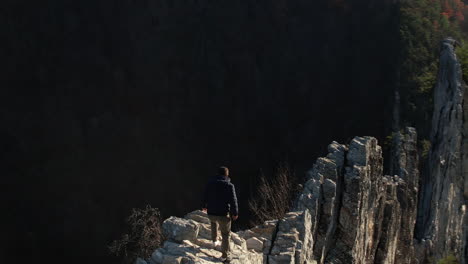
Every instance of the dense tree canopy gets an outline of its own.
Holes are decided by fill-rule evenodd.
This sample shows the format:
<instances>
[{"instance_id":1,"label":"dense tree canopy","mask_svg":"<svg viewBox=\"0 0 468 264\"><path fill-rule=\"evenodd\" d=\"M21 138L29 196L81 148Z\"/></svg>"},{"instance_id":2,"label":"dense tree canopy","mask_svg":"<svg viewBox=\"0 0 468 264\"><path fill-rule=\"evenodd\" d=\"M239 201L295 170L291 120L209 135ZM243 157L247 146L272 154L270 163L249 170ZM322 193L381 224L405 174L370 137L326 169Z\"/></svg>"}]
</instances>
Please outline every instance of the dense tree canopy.
<instances>
[{"instance_id":1,"label":"dense tree canopy","mask_svg":"<svg viewBox=\"0 0 468 264\"><path fill-rule=\"evenodd\" d=\"M400 86L399 84L402 100L402 118L405 125L417 126L421 137L427 138L432 115L432 91L435 84L438 68L438 60L440 43L443 38L452 36L462 43L466 35L467 22L464 17L468 15L468 6L459 0L416 0L412 1L401 1L400 14Z\"/></svg>"}]
</instances>

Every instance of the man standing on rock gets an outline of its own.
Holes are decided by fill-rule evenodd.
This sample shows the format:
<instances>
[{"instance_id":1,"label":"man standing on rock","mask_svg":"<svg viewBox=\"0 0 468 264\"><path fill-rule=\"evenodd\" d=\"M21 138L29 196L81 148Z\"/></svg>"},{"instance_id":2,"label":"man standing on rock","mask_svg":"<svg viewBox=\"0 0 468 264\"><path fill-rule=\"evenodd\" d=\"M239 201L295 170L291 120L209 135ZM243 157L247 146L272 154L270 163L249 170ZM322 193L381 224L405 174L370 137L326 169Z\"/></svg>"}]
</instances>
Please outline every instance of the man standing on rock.
<instances>
[{"instance_id":1,"label":"man standing on rock","mask_svg":"<svg viewBox=\"0 0 468 264\"><path fill-rule=\"evenodd\" d=\"M218 175L209 181L206 187L203 199L203 211L207 213L211 223L211 237L215 246L218 245L217 236L218 225L221 232L222 238L222 259L229 263L230 259L230 247L229 242L230 238L231 220L236 220L238 217L238 207L236 194L234 185L230 181L228 167L220 167L218 170Z\"/></svg>"}]
</instances>

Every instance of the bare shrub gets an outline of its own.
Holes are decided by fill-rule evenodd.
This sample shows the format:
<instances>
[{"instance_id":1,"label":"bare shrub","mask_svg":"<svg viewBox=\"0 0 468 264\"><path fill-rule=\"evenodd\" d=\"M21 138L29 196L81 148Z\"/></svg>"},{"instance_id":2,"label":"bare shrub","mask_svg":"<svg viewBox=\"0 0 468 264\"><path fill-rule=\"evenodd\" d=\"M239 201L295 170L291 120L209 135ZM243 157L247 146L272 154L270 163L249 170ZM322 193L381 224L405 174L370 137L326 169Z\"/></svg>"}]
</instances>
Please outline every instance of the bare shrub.
<instances>
[{"instance_id":1,"label":"bare shrub","mask_svg":"<svg viewBox=\"0 0 468 264\"><path fill-rule=\"evenodd\" d=\"M287 213L293 204L293 201L299 188L296 182L295 177L290 168L285 164L281 164L277 168L273 178L267 179L264 174L260 175L260 183L255 197L249 201L249 208L255 217L251 224L260 224L267 220L280 219Z\"/></svg>"},{"instance_id":2,"label":"bare shrub","mask_svg":"<svg viewBox=\"0 0 468 264\"><path fill-rule=\"evenodd\" d=\"M153 208L148 204L145 209L133 208L130 216L126 219L130 227L130 234L124 234L120 240L113 241L109 247L108 247L111 253L116 256L122 257L124 263L134 263L137 257L149 258L153 251L162 245L164 239L162 231L162 221L159 209Z\"/></svg>"}]
</instances>

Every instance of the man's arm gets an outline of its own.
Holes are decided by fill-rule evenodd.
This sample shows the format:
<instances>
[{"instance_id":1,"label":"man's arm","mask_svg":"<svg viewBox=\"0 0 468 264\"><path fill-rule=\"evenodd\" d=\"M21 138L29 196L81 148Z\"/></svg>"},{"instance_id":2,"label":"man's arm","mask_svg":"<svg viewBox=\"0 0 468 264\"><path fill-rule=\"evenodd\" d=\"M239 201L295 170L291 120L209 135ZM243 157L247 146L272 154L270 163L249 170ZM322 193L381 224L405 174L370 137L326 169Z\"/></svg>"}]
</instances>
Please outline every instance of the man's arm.
<instances>
[{"instance_id":1,"label":"man's arm","mask_svg":"<svg viewBox=\"0 0 468 264\"><path fill-rule=\"evenodd\" d=\"M234 185L233 184L229 184L231 188L230 189L230 197L229 201L230 205L230 212L233 219L234 220L236 220L238 217L238 207L237 198Z\"/></svg>"}]
</instances>

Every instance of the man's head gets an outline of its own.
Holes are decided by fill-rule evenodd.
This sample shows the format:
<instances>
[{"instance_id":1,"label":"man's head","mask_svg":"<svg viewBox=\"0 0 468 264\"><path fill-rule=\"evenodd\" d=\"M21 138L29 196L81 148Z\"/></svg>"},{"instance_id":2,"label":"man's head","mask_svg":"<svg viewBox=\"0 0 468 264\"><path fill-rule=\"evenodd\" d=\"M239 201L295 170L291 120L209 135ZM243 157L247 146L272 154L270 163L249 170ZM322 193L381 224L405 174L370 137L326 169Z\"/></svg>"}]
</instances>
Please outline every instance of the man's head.
<instances>
[{"instance_id":1,"label":"man's head","mask_svg":"<svg viewBox=\"0 0 468 264\"><path fill-rule=\"evenodd\" d=\"M218 168L218 174L222 176L228 177L229 175L229 169L227 167L223 166L222 166Z\"/></svg>"}]
</instances>

